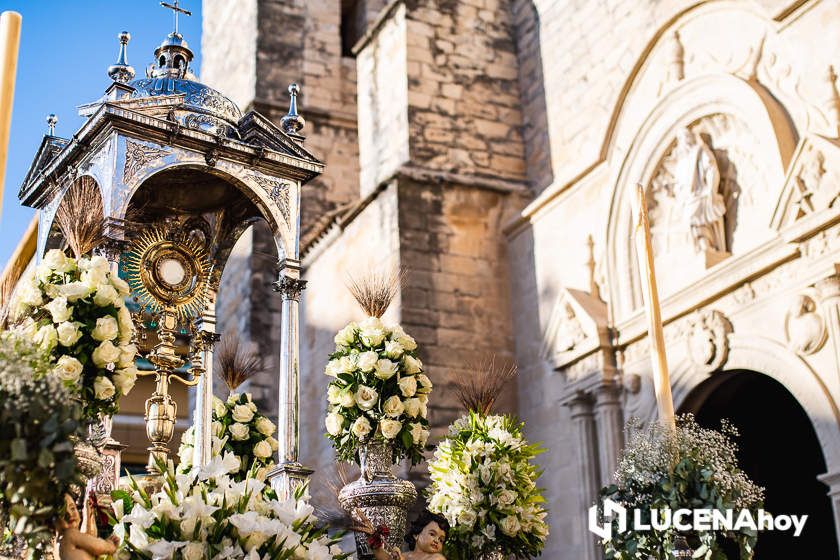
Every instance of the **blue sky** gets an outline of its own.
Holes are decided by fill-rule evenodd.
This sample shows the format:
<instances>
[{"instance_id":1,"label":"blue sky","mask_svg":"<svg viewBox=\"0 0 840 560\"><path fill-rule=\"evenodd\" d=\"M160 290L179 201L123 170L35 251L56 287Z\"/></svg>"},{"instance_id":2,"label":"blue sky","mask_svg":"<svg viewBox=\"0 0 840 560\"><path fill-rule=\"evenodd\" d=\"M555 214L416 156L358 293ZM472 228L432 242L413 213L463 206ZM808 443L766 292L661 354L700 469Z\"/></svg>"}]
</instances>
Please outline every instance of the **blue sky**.
<instances>
[{"instance_id":1,"label":"blue sky","mask_svg":"<svg viewBox=\"0 0 840 560\"><path fill-rule=\"evenodd\" d=\"M49 113L56 113L59 118L56 134L69 139L84 121L77 115L76 106L99 98L110 83L106 72L109 65L116 61L119 46L117 35L124 30L130 32L132 37L128 47L128 60L140 77L153 58L153 50L173 28L172 11L162 8L158 0L109 1L99 0L0 0L0 11L13 10L21 14L23 18L8 160L0 230L0 262L4 267L35 211L21 206L17 198L19 187L47 129L46 118ZM194 14L190 17L180 17L180 30L196 55L194 70L200 68L201 0L181 0L181 6Z\"/></svg>"}]
</instances>

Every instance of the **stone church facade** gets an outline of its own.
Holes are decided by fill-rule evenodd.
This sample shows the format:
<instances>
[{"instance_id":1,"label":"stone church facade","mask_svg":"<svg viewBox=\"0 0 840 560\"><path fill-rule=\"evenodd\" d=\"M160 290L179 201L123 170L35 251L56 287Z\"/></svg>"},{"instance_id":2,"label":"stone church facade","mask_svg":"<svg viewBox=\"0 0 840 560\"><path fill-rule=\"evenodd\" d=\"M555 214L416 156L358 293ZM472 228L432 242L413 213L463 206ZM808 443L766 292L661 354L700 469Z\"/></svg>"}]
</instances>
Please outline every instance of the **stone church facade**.
<instances>
[{"instance_id":1,"label":"stone church facade","mask_svg":"<svg viewBox=\"0 0 840 560\"><path fill-rule=\"evenodd\" d=\"M421 356L436 386L430 417L438 436L459 413L451 382L490 355L516 363L520 374L501 405L526 420L528 436L549 448L542 460L552 533L544 557L596 559L600 553L586 526L586 511L616 468L627 418L655 418L650 359L632 232L631 202L638 182L646 188L676 407L704 418L743 417L748 439L764 441L760 423L784 422L745 461L756 461L760 473L777 469L761 459L770 447L781 464L802 449L789 485L813 496L815 541L836 552L840 510L840 93L835 67L840 65L840 5L830 0L528 0L307 0L204 0L202 81L277 120L287 111L287 83L300 82L307 148L327 164L325 174L303 191L301 252L308 286L302 299L301 362L301 458L322 481L333 473L333 453L323 434L324 366L335 331L360 314L345 287L347 276L400 266L408 274L386 318L401 323L421 344ZM275 261L269 233L256 224L240 241L224 277L217 307L221 328L246 334L266 357L278 354L280 297L270 294ZM251 381L251 389L267 404L277 398L272 374ZM784 484L760 478L771 495L784 495ZM775 507L798 507L795 496ZM799 425L780 406L801 416Z\"/></svg>"}]
</instances>

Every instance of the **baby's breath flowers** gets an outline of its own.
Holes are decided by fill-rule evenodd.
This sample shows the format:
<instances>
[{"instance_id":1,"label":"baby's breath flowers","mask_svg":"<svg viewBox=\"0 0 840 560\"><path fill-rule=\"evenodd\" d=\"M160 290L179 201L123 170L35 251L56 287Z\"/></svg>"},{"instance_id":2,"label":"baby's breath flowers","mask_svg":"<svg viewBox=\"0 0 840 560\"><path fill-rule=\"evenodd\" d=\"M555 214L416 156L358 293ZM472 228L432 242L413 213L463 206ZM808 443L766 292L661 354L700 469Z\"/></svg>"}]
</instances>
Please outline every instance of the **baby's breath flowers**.
<instances>
[{"instance_id":1,"label":"baby's breath flowers","mask_svg":"<svg viewBox=\"0 0 840 560\"><path fill-rule=\"evenodd\" d=\"M724 420L719 431L700 427L692 415L683 415L678 420L676 432L671 433L656 422L645 428L637 422L631 422L630 435L615 476L616 484L603 489L601 494L629 509L641 509L644 522L649 522L650 510L668 508L675 510L682 508L720 510L757 510L763 504L764 490L755 484L738 465L735 439L738 434L736 427ZM614 528L611 538L604 543L608 559L645 559L670 554L676 533L673 529L638 531L619 532ZM745 529L720 535L713 531L698 531L691 535L688 543L706 558L717 558L722 552L720 538L733 539L739 544L742 558L751 558L756 541L755 533Z\"/></svg>"}]
</instances>

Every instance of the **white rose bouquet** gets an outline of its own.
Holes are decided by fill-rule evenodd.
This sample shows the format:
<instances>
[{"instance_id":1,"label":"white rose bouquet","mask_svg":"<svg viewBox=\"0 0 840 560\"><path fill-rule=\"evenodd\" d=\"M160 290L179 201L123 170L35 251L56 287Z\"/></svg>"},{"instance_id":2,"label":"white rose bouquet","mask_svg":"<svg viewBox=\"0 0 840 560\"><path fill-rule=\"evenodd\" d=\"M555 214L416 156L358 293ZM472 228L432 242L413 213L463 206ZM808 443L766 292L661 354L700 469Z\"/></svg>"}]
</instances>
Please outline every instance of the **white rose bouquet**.
<instances>
[{"instance_id":1,"label":"white rose bouquet","mask_svg":"<svg viewBox=\"0 0 840 560\"><path fill-rule=\"evenodd\" d=\"M448 437L439 444L429 468L432 483L429 490L429 510L444 516L451 526L447 536L447 558L456 560L476 558L498 547L506 556L531 557L541 554L548 532L543 496L535 484L541 472L531 460L544 450L538 445L530 445L523 439L523 425L510 416L486 415L471 412L451 425Z\"/></svg>"},{"instance_id":2,"label":"white rose bouquet","mask_svg":"<svg viewBox=\"0 0 840 560\"><path fill-rule=\"evenodd\" d=\"M232 393L225 402L214 396L212 418L213 454L231 453L240 460L239 470L231 476L238 481L243 480L247 474L253 470L255 478L262 481L274 466L273 456L278 447L278 442L273 436L276 431L276 426L270 419L258 412L257 407L249 393ZM192 468L194 441L194 427L190 427L183 435L178 453L180 459L179 472L185 472Z\"/></svg>"},{"instance_id":3,"label":"white rose bouquet","mask_svg":"<svg viewBox=\"0 0 840 560\"><path fill-rule=\"evenodd\" d=\"M14 328L52 356L53 372L82 402L85 418L92 421L102 414L111 416L117 411L120 396L128 394L136 382L137 372L134 362L137 350L133 343L134 325L123 301L130 291L127 283L111 272L109 262L101 256L75 259L68 257L60 249L49 250L31 277L23 282L16 292L12 312Z\"/></svg>"},{"instance_id":4,"label":"white rose bouquet","mask_svg":"<svg viewBox=\"0 0 840 560\"><path fill-rule=\"evenodd\" d=\"M278 500L276 494L262 482L253 477L256 468L250 470L244 479L237 480L236 473L240 473L240 460L230 452L214 456L209 465L176 475L171 462L165 471L162 489L151 496L131 478L131 491L117 491L113 493L114 533L119 539L118 559L138 559L163 558L177 560L262 560L266 559L337 560L349 557L337 546L341 536L330 537L314 516L314 508L309 504L305 486L300 487L295 496L285 501Z\"/></svg>"},{"instance_id":5,"label":"white rose bouquet","mask_svg":"<svg viewBox=\"0 0 840 560\"><path fill-rule=\"evenodd\" d=\"M392 443L395 462L407 456L413 465L421 461L423 451L429 435L427 415L427 405L432 383L424 373L422 363L416 354L417 343L398 326L386 327L379 318L372 316L358 324L350 323L335 336L336 350L330 357L324 373L334 379L329 383L327 395L328 407L325 421L327 432L341 460L350 461L354 460L359 444L379 436Z\"/></svg>"}]
</instances>

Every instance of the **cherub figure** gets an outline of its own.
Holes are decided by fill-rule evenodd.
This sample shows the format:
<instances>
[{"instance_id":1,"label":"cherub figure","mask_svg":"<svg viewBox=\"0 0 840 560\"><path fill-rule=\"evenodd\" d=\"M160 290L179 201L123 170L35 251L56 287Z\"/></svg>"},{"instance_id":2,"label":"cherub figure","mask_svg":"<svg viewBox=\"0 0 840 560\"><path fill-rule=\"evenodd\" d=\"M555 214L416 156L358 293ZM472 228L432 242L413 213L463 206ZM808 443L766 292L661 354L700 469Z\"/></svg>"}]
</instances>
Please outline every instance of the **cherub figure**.
<instances>
[{"instance_id":1,"label":"cherub figure","mask_svg":"<svg viewBox=\"0 0 840 560\"><path fill-rule=\"evenodd\" d=\"M447 560L442 553L444 543L449 526L448 522L443 517L424 510L410 528L405 538L411 551L405 553L395 552L390 554L382 547L376 549L374 553L375 560Z\"/></svg>"},{"instance_id":2,"label":"cherub figure","mask_svg":"<svg viewBox=\"0 0 840 560\"><path fill-rule=\"evenodd\" d=\"M55 547L54 556L63 560L93 560L102 555L110 555L116 552L117 536L112 536L107 540L99 538L96 534L95 522L92 515L84 532L80 530L81 517L73 499L69 494L65 494L65 502L66 510L65 517L59 520L56 525L58 536Z\"/></svg>"}]
</instances>

